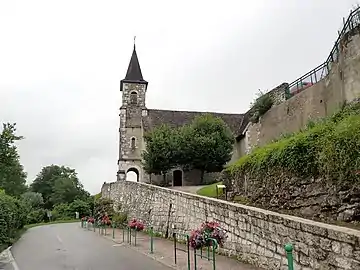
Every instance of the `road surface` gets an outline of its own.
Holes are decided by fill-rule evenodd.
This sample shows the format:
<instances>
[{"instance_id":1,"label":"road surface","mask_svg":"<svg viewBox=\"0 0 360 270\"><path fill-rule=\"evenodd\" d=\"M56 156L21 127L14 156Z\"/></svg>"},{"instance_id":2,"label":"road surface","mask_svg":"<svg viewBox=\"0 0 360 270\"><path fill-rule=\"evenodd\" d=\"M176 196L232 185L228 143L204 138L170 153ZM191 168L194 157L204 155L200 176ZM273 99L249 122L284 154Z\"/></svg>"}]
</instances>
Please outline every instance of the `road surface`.
<instances>
[{"instance_id":1,"label":"road surface","mask_svg":"<svg viewBox=\"0 0 360 270\"><path fill-rule=\"evenodd\" d=\"M59 224L36 227L29 229L17 243L12 248L12 252L19 269L20 270L121 270L169 270L170 268L163 265L150 258L124 246L114 245L115 243L102 237L98 234L91 231L87 231L80 228L78 223L71 223L69 224Z\"/></svg>"}]
</instances>

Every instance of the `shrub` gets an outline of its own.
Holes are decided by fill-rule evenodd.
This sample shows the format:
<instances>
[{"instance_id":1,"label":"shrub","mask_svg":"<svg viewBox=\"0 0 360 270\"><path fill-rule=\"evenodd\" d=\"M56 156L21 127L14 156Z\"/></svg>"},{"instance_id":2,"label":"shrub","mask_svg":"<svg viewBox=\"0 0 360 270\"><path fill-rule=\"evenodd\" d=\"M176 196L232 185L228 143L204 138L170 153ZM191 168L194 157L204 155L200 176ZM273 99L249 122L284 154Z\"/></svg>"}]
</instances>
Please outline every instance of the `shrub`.
<instances>
[{"instance_id":1,"label":"shrub","mask_svg":"<svg viewBox=\"0 0 360 270\"><path fill-rule=\"evenodd\" d=\"M69 219L72 217L69 209L69 205L64 203L63 204L59 204L54 207L52 211L52 219L55 220L61 219L64 220Z\"/></svg>"},{"instance_id":2,"label":"shrub","mask_svg":"<svg viewBox=\"0 0 360 270\"><path fill-rule=\"evenodd\" d=\"M90 215L91 213L90 207L88 203L84 201L78 199L76 200L75 200L71 203L70 203L68 207L67 214L68 216L74 218L75 216L75 212L79 212L79 215L82 216Z\"/></svg>"},{"instance_id":3,"label":"shrub","mask_svg":"<svg viewBox=\"0 0 360 270\"><path fill-rule=\"evenodd\" d=\"M115 225L115 226L119 226L126 225L128 220L128 216L126 212L122 212L120 213L116 213L112 218L112 220Z\"/></svg>"},{"instance_id":4,"label":"shrub","mask_svg":"<svg viewBox=\"0 0 360 270\"><path fill-rule=\"evenodd\" d=\"M259 96L252 105L250 111L250 120L252 123L256 123L259 121L260 117L264 115L273 105L274 103L273 98L268 94L269 93L265 94L261 92Z\"/></svg>"},{"instance_id":5,"label":"shrub","mask_svg":"<svg viewBox=\"0 0 360 270\"><path fill-rule=\"evenodd\" d=\"M24 226L25 222L25 207L23 203L16 199L12 197L5 194L5 192L0 192L0 210L1 208L0 215L0 245L7 245L12 243L12 239L16 236L16 232Z\"/></svg>"},{"instance_id":6,"label":"shrub","mask_svg":"<svg viewBox=\"0 0 360 270\"><path fill-rule=\"evenodd\" d=\"M46 210L44 209L35 209L37 210L32 210L27 216L27 223L29 224L40 223L44 221L46 217Z\"/></svg>"},{"instance_id":7,"label":"shrub","mask_svg":"<svg viewBox=\"0 0 360 270\"><path fill-rule=\"evenodd\" d=\"M104 215L108 215L110 219L112 217L114 213L113 202L111 199L103 198L100 199L95 201L94 210L94 216L96 220L97 220L101 219Z\"/></svg>"},{"instance_id":8,"label":"shrub","mask_svg":"<svg viewBox=\"0 0 360 270\"><path fill-rule=\"evenodd\" d=\"M254 150L251 154L242 157L234 164L229 166L226 170L233 177L248 174L258 181L266 181L266 177L270 174L279 171L302 177L316 177L320 175L327 180L335 180L345 182L360 182L360 175L356 173L360 168L360 126L360 104L346 106L343 110L328 118L310 125L304 130Z\"/></svg>"}]
</instances>

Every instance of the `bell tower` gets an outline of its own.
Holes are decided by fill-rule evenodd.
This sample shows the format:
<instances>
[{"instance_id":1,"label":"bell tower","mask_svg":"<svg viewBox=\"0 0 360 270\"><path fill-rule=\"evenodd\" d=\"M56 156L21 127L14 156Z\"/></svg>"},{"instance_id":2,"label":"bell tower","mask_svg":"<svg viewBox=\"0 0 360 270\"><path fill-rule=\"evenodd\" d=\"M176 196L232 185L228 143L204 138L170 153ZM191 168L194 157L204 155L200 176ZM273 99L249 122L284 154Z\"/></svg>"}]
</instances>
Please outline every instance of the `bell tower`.
<instances>
[{"instance_id":1,"label":"bell tower","mask_svg":"<svg viewBox=\"0 0 360 270\"><path fill-rule=\"evenodd\" d=\"M141 163L142 158L141 154L144 147L143 137L142 116L147 116L147 110L145 104L146 94L148 82L144 80L142 74L136 51L135 43L125 78L120 81L120 90L122 93L122 106L120 107L119 150L117 181L126 180L127 173L131 171L136 173L138 182L142 182L144 178L144 175Z\"/></svg>"}]
</instances>

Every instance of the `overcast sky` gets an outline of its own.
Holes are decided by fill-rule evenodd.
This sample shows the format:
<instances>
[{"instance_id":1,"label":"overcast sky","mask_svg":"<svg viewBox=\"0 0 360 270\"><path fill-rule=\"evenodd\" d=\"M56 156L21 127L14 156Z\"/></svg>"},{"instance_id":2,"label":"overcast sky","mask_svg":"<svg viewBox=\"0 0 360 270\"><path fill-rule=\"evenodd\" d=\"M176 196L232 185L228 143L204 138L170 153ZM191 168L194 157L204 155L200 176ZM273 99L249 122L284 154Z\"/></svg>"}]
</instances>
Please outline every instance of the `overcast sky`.
<instances>
[{"instance_id":1,"label":"overcast sky","mask_svg":"<svg viewBox=\"0 0 360 270\"><path fill-rule=\"evenodd\" d=\"M61 1L37 0L0 0L0 122L17 122L18 133L26 137L19 145L21 161L28 173L29 184L44 165L56 164L65 165L76 169L85 188L92 193L99 193L102 183L116 180L118 149L119 108L121 104L119 81L124 78L132 51L133 35L137 36L136 42L138 55L144 78L149 82L146 104L148 108L244 113L258 90L269 90L284 82L290 82L323 62L328 55L337 37L337 31L341 28L342 18L347 16L356 0L225 0L219 1L203 0L161 1L109 0L95 1L65 0Z\"/></svg>"}]
</instances>

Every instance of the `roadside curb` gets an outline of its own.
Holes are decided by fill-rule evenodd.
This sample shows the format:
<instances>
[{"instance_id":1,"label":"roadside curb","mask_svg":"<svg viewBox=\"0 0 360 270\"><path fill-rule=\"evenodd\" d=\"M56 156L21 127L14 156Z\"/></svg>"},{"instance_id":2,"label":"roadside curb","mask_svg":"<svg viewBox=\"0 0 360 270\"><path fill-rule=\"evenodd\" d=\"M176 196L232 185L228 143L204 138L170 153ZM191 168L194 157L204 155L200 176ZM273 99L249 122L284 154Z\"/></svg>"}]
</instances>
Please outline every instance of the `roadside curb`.
<instances>
[{"instance_id":1,"label":"roadside curb","mask_svg":"<svg viewBox=\"0 0 360 270\"><path fill-rule=\"evenodd\" d=\"M105 236L102 236L107 239L108 239L117 244L121 244L124 248L125 247L129 248L146 256L168 267L175 269L177 269L177 267L176 266L165 262L160 258L159 259L156 255L145 252L134 246L129 245L125 243L120 243L117 241L115 241L115 240Z\"/></svg>"},{"instance_id":2,"label":"roadside curb","mask_svg":"<svg viewBox=\"0 0 360 270\"><path fill-rule=\"evenodd\" d=\"M18 267L14 258L11 251L12 246L10 246L0 254L0 269L9 270L19 270L19 267Z\"/></svg>"},{"instance_id":3,"label":"roadside curb","mask_svg":"<svg viewBox=\"0 0 360 270\"><path fill-rule=\"evenodd\" d=\"M120 246L132 249L133 250L150 258L164 265L173 269L178 269L176 265L170 264L165 262L160 258L153 254L151 254L147 252L145 252L134 246L129 245L129 244L118 241L115 240L108 236L102 235L97 235L107 240L109 240L116 244L118 246ZM16 269L14 270L18 270L20 269Z\"/></svg>"}]
</instances>

